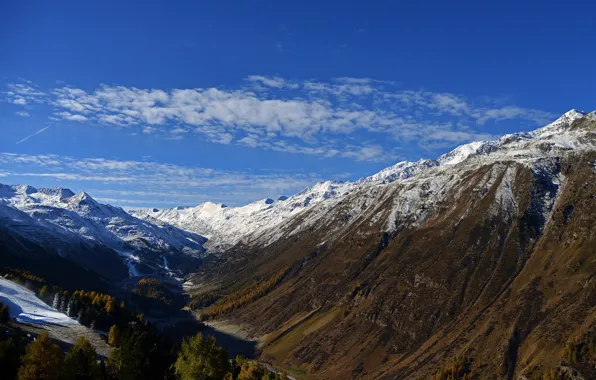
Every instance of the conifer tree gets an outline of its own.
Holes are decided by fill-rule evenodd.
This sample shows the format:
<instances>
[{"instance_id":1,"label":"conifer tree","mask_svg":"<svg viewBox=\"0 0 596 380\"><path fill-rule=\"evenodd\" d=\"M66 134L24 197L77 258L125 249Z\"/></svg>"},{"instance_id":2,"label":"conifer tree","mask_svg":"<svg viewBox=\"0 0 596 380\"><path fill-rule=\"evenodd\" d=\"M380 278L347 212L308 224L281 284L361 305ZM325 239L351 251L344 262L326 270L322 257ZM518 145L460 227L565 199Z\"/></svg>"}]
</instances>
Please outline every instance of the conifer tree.
<instances>
[{"instance_id":1,"label":"conifer tree","mask_svg":"<svg viewBox=\"0 0 596 380\"><path fill-rule=\"evenodd\" d=\"M68 302L66 309L66 314L70 317L74 316L74 297L72 297Z\"/></svg>"},{"instance_id":2,"label":"conifer tree","mask_svg":"<svg viewBox=\"0 0 596 380\"><path fill-rule=\"evenodd\" d=\"M55 293L54 298L52 303L52 307L57 310L61 309L60 308L61 302L61 294L59 291Z\"/></svg>"},{"instance_id":3,"label":"conifer tree","mask_svg":"<svg viewBox=\"0 0 596 380\"><path fill-rule=\"evenodd\" d=\"M219 380L224 378L230 371L230 367L225 350L217 346L214 337L209 337L206 341L200 333L195 336L183 342L177 359L174 365L176 373L182 380L207 379Z\"/></svg>"},{"instance_id":4,"label":"conifer tree","mask_svg":"<svg viewBox=\"0 0 596 380\"><path fill-rule=\"evenodd\" d=\"M37 380L41 379L54 380L59 378L60 373L63 362L62 353L57 345L52 343L47 333L43 332L27 348L18 372L18 380Z\"/></svg>"},{"instance_id":5,"label":"conifer tree","mask_svg":"<svg viewBox=\"0 0 596 380\"><path fill-rule=\"evenodd\" d=\"M7 323L10 319L9 314L9 310L7 305L2 305L4 304L0 303L0 323Z\"/></svg>"},{"instance_id":6,"label":"conifer tree","mask_svg":"<svg viewBox=\"0 0 596 380\"><path fill-rule=\"evenodd\" d=\"M21 358L24 353L26 345L25 341L19 337L13 337L5 339L4 334L0 330L0 378L15 379L20 365Z\"/></svg>"},{"instance_id":7,"label":"conifer tree","mask_svg":"<svg viewBox=\"0 0 596 380\"><path fill-rule=\"evenodd\" d=\"M114 347L119 347L120 345L120 335L121 337L120 331L117 325L114 325L110 328L108 338L108 344Z\"/></svg>"},{"instance_id":8,"label":"conifer tree","mask_svg":"<svg viewBox=\"0 0 596 380\"><path fill-rule=\"evenodd\" d=\"M79 337L75 344L71 348L66 355L64 361L63 374L62 379L67 380L78 380L89 379L100 380L100 373L96 358L97 354L94 348L85 337Z\"/></svg>"},{"instance_id":9,"label":"conifer tree","mask_svg":"<svg viewBox=\"0 0 596 380\"><path fill-rule=\"evenodd\" d=\"M39 298L43 300L47 297L49 293L48 288L45 284L40 290L39 293Z\"/></svg>"},{"instance_id":10,"label":"conifer tree","mask_svg":"<svg viewBox=\"0 0 596 380\"><path fill-rule=\"evenodd\" d=\"M116 304L115 299L111 297L112 298L109 298L105 305L105 309L108 314L113 314L116 310Z\"/></svg>"}]
</instances>

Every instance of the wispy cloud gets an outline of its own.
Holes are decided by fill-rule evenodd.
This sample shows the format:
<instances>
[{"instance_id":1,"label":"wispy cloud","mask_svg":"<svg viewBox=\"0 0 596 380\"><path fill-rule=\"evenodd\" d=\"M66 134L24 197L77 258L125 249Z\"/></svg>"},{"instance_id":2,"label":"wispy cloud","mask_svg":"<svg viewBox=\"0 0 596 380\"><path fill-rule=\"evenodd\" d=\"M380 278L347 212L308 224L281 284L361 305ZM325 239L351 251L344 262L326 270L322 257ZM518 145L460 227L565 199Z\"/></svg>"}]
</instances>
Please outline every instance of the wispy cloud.
<instances>
[{"instance_id":1,"label":"wispy cloud","mask_svg":"<svg viewBox=\"0 0 596 380\"><path fill-rule=\"evenodd\" d=\"M227 171L146 161L114 160L102 158L79 158L55 155L31 155L11 153L0 153L0 165L3 169L3 176L12 178L22 183L35 184L39 181L55 180L60 186L66 183L84 189L95 188L92 193L105 198L112 198L117 205L125 205L124 199L144 199L143 205L165 204L169 201L174 201L178 204L192 205L208 200L236 204L242 204L253 200L293 193L315 183L319 177L309 173L297 173L291 174L266 171Z\"/></svg>"},{"instance_id":2,"label":"wispy cloud","mask_svg":"<svg viewBox=\"0 0 596 380\"><path fill-rule=\"evenodd\" d=\"M342 157L356 160L375 161L388 161L396 157L393 151L388 152L388 138L393 140L395 146L406 143L423 147L467 142L487 137L486 123L515 119L542 126L554 118L553 113L511 105L498 105L489 98L469 99L459 94L399 89L395 82L366 78L340 77L328 81L310 80L301 81L274 76L252 75L239 88L142 89L133 87L102 85L90 91L66 86L43 91L30 83L9 85L5 99L14 104L46 103L54 108L51 119L137 129L135 133L171 139L185 139L195 136L216 144L234 144L263 149L327 157Z\"/></svg>"}]
</instances>

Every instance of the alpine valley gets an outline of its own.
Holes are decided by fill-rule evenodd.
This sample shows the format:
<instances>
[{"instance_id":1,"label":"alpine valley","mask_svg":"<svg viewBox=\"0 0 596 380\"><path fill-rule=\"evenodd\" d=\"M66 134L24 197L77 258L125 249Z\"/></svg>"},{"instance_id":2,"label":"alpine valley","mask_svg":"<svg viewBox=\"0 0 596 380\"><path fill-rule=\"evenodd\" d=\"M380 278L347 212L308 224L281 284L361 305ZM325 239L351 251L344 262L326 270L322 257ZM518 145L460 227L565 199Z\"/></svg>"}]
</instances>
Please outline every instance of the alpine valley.
<instances>
[{"instance_id":1,"label":"alpine valley","mask_svg":"<svg viewBox=\"0 0 596 380\"><path fill-rule=\"evenodd\" d=\"M87 193L19 185L0 185L0 266L23 269L65 287L80 286L122 292L141 277L166 279L180 293L184 282L187 309L206 324L223 323L241 327L245 335L258 342L258 360L301 379L428 379L443 368L459 364L472 368L478 379L534 379L553 369L572 378L596 378L596 371L586 355L596 338L596 114L571 110L552 123L535 131L505 135L498 140L469 143L433 160L401 162L354 182L324 181L286 198L260 200L238 208L207 202L194 207L128 210L97 202Z\"/></svg>"}]
</instances>

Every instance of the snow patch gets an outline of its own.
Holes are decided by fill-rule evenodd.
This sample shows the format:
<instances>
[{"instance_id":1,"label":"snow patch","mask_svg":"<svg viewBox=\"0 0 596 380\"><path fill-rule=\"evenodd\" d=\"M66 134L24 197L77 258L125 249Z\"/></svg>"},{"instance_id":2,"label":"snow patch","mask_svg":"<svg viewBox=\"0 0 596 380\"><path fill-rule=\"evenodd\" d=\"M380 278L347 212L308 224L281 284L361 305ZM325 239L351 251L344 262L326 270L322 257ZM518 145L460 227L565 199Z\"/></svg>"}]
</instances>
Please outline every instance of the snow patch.
<instances>
[{"instance_id":1,"label":"snow patch","mask_svg":"<svg viewBox=\"0 0 596 380\"><path fill-rule=\"evenodd\" d=\"M77 321L58 311L46 304L36 296L34 292L4 278L0 277L0 301L8 306L10 318L15 318L17 322L35 324L46 325L50 324L52 325L71 326L80 325Z\"/></svg>"}]
</instances>

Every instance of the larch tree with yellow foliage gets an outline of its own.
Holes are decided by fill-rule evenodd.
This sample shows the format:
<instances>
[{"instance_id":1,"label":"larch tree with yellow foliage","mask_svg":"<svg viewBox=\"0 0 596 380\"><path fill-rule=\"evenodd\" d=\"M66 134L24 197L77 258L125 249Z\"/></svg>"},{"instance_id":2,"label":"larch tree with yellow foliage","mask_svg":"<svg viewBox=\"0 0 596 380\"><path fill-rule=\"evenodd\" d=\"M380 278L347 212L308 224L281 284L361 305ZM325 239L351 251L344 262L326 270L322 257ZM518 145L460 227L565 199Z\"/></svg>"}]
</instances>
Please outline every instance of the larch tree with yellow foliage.
<instances>
[{"instance_id":1,"label":"larch tree with yellow foliage","mask_svg":"<svg viewBox=\"0 0 596 380\"><path fill-rule=\"evenodd\" d=\"M38 336L36 340L27 347L26 352L22 360L22 364L18 373L18 380L34 380L43 379L54 380L59 378L63 364L63 358L60 348L52 342L47 333L44 332Z\"/></svg>"}]
</instances>

